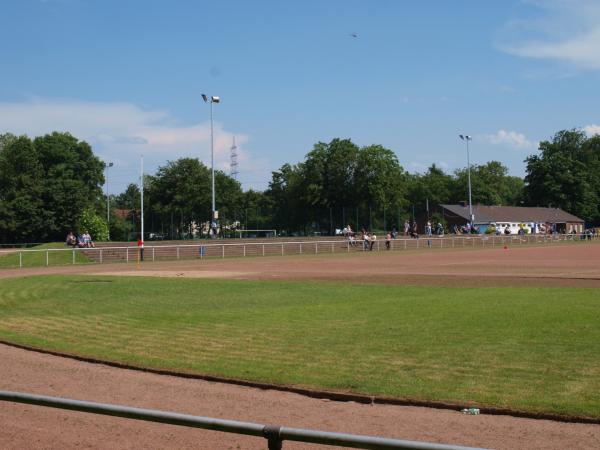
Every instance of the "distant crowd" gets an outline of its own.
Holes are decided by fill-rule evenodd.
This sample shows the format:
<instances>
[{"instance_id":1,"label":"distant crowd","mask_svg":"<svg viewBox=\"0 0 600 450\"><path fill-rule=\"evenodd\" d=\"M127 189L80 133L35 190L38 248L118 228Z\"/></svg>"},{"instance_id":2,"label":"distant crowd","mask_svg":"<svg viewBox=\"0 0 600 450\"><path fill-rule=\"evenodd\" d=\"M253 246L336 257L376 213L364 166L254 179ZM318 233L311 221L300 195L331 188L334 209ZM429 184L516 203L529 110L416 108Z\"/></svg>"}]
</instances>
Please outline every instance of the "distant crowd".
<instances>
[{"instance_id":1,"label":"distant crowd","mask_svg":"<svg viewBox=\"0 0 600 450\"><path fill-rule=\"evenodd\" d=\"M554 234L567 231L557 230L556 224L546 223L522 223L511 227L508 223L504 224L490 225L485 232L486 234L505 235L518 234L516 235L535 234ZM372 251L377 239L375 232L370 232L363 228L359 233L355 233L350 224L342 229L336 229L336 235L342 235L347 239L350 246L354 247L358 245L362 245L364 250ZM447 231L441 222L434 223L427 221L424 227L422 236L429 237L435 236L442 237ZM449 231L455 235L468 234L480 234L484 232L478 227L468 221L463 225L453 225ZM403 230L403 235L415 239L420 237L417 222L405 220ZM387 232L385 240L386 249L390 248L392 240L398 238L400 233L394 226L391 231ZM593 229L583 231L582 238L591 239L596 236L597 230ZM568 234L576 234L575 229L571 228Z\"/></svg>"},{"instance_id":2,"label":"distant crowd","mask_svg":"<svg viewBox=\"0 0 600 450\"><path fill-rule=\"evenodd\" d=\"M66 241L66 245L75 248L94 248L94 243L90 235L87 230L82 234L76 235L71 231L67 234Z\"/></svg>"}]
</instances>

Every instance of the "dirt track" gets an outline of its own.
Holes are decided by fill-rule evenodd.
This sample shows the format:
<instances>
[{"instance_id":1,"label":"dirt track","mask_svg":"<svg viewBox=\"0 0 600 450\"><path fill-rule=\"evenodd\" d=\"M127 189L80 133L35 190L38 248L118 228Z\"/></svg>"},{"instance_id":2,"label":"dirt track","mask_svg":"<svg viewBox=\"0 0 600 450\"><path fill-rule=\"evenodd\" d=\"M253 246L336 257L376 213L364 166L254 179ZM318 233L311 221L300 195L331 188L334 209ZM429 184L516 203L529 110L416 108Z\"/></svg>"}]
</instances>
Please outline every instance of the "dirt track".
<instances>
[{"instance_id":1,"label":"dirt track","mask_svg":"<svg viewBox=\"0 0 600 450\"><path fill-rule=\"evenodd\" d=\"M564 423L499 416L466 416L454 411L421 408L332 402L312 399L293 394L135 372L29 352L0 345L0 389L21 391L152 408L261 423L278 423L286 426L300 427L493 448L522 449L600 448L600 426ZM146 264L138 269L135 265L87 266L7 271L0 271L0 276L22 276L45 273L81 273L162 276L196 276L241 279L292 279L486 286L526 285L600 287L600 245L452 251L428 251L380 254L253 258L230 260L212 260ZM265 448L265 441L261 439L154 424L0 402L0 448L17 449L50 448L54 449L89 448L196 448L209 449L242 448ZM284 449L309 448L303 444L284 443Z\"/></svg>"}]
</instances>

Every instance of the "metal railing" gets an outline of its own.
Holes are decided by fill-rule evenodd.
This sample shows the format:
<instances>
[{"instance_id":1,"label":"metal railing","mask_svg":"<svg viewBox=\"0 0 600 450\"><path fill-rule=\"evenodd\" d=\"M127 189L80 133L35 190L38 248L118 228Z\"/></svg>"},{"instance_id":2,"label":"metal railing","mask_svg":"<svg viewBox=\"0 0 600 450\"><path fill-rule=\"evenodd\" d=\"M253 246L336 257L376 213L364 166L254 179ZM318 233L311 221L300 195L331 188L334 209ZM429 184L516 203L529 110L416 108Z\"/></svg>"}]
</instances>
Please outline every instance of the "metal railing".
<instances>
[{"instance_id":1,"label":"metal railing","mask_svg":"<svg viewBox=\"0 0 600 450\"><path fill-rule=\"evenodd\" d=\"M466 235L422 236L416 239L404 237L387 241L380 239L370 242L357 239L353 241L343 239L269 242L264 241L229 243L225 242L201 241L193 244L171 245L145 245L143 257L138 247L132 246L50 249L24 249L0 250L0 257L12 254L15 255L12 267L43 266L85 263L139 262L140 257L146 261L262 256L333 253L367 251L395 251L442 248L484 248L501 246L540 245L569 242L598 240L598 235L573 234L537 235ZM70 251L70 256L65 256Z\"/></svg>"},{"instance_id":2,"label":"metal railing","mask_svg":"<svg viewBox=\"0 0 600 450\"><path fill-rule=\"evenodd\" d=\"M267 425L183 414L150 409L135 408L110 404L99 403L9 391L0 391L0 400L97 414L154 422L232 433L261 437L267 440L268 450L282 450L283 441L292 441L316 444L365 449L409 449L432 450L484 450L479 448L414 441L393 439L387 438L284 427L277 425Z\"/></svg>"}]
</instances>

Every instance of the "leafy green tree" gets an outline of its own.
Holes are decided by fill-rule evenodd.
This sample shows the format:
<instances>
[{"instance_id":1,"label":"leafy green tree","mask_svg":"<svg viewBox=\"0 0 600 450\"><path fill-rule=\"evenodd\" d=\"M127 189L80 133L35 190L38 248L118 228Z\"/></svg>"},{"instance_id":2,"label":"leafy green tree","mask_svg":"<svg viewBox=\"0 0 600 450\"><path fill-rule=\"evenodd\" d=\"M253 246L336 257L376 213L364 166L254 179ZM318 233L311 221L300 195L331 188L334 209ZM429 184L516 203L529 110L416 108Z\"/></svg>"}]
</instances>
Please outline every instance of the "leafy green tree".
<instances>
[{"instance_id":1,"label":"leafy green tree","mask_svg":"<svg viewBox=\"0 0 600 450\"><path fill-rule=\"evenodd\" d=\"M98 215L93 208L87 208L82 213L79 219L77 227L78 233L83 233L87 231L95 241L104 241L108 240L108 227L105 220Z\"/></svg>"},{"instance_id":2,"label":"leafy green tree","mask_svg":"<svg viewBox=\"0 0 600 450\"><path fill-rule=\"evenodd\" d=\"M508 176L508 168L497 161L491 161L483 165L472 165L471 170L472 200L473 204L514 206L520 204L523 197L523 191L524 183L520 178ZM468 199L468 179L467 168L455 171L456 178L454 198L458 201Z\"/></svg>"},{"instance_id":3,"label":"leafy green tree","mask_svg":"<svg viewBox=\"0 0 600 450\"><path fill-rule=\"evenodd\" d=\"M434 164L432 164L424 175L416 174L407 175L407 199L410 205L415 207L415 215L419 215L427 210L428 205L431 212L438 205L456 202L454 196L456 180L451 175L447 174L441 169ZM412 216L412 212L409 216Z\"/></svg>"},{"instance_id":4,"label":"leafy green tree","mask_svg":"<svg viewBox=\"0 0 600 450\"><path fill-rule=\"evenodd\" d=\"M302 176L298 167L286 163L277 171L272 172L272 179L265 194L269 201L271 212L271 223L270 227L275 227L279 232L288 233L300 230L304 230L306 222L306 211L304 200L301 196L302 192Z\"/></svg>"},{"instance_id":5,"label":"leafy green tree","mask_svg":"<svg viewBox=\"0 0 600 450\"><path fill-rule=\"evenodd\" d=\"M375 217L383 217L386 211L394 211L399 208L407 206L406 198L407 190L406 175L394 152L379 145L371 145L360 149L356 179L357 194L364 207L376 212ZM371 223L368 228L383 227L384 223ZM385 227L390 228L388 223Z\"/></svg>"},{"instance_id":6,"label":"leafy green tree","mask_svg":"<svg viewBox=\"0 0 600 450\"><path fill-rule=\"evenodd\" d=\"M206 166L196 159L188 158L182 158L159 168L148 188L148 195L151 200L148 210L160 217L163 223L172 224L172 234L180 236L190 235L194 228L210 221L212 205L211 192L211 172ZM222 226L227 226L235 220L240 207L242 193L240 184L220 171L215 171L215 188L216 206L219 213L219 220Z\"/></svg>"},{"instance_id":7,"label":"leafy green tree","mask_svg":"<svg viewBox=\"0 0 600 450\"><path fill-rule=\"evenodd\" d=\"M241 214L239 214L239 220L241 228L246 229L261 230L273 228L271 216L271 211L272 207L271 200L265 193L256 191L250 189L242 194L241 199Z\"/></svg>"},{"instance_id":8,"label":"leafy green tree","mask_svg":"<svg viewBox=\"0 0 600 450\"><path fill-rule=\"evenodd\" d=\"M539 147L540 154L532 155L525 160L526 164L525 191L527 204L534 206L543 206L558 207L579 217L589 222L600 221L599 201L600 197L599 177L600 163L600 140L596 137L588 139L583 131L577 130L564 130L555 134L552 140L540 142Z\"/></svg>"},{"instance_id":9,"label":"leafy green tree","mask_svg":"<svg viewBox=\"0 0 600 450\"><path fill-rule=\"evenodd\" d=\"M38 155L39 161L43 169L43 175L39 179L43 189L43 198L45 209L48 213L44 219L46 232L43 238L56 239L62 239L67 230L74 229L81 215L90 205L99 206L102 199L102 193L101 186L104 182L104 163L94 155L90 146L86 142L80 141L68 133L53 132L44 136L35 138L33 143Z\"/></svg>"},{"instance_id":10,"label":"leafy green tree","mask_svg":"<svg viewBox=\"0 0 600 450\"><path fill-rule=\"evenodd\" d=\"M117 195L112 203L117 209L140 210L141 198L140 189L138 185L131 182L127 187L125 191Z\"/></svg>"},{"instance_id":11,"label":"leafy green tree","mask_svg":"<svg viewBox=\"0 0 600 450\"><path fill-rule=\"evenodd\" d=\"M38 159L36 151L29 137L23 136L17 138L13 136L7 139L5 134L2 138L2 147L0 151L0 234L2 242L26 242L39 241L46 233L45 225L46 213L42 196L43 192L40 181L43 177L43 169Z\"/></svg>"},{"instance_id":12,"label":"leafy green tree","mask_svg":"<svg viewBox=\"0 0 600 450\"><path fill-rule=\"evenodd\" d=\"M386 211L391 212L405 205L406 176L395 155L392 151L377 145L359 148L349 140L334 139L329 143L318 142L306 156L304 161L294 166L286 164L278 171L273 172L272 180L266 194L272 201L274 223L281 229L289 231L318 231L325 230L332 232L335 225L341 225L339 212L346 208L372 212L380 217L385 217ZM338 213L335 224L332 216L334 208ZM384 226L382 221L372 226ZM364 226L369 221L362 218Z\"/></svg>"}]
</instances>

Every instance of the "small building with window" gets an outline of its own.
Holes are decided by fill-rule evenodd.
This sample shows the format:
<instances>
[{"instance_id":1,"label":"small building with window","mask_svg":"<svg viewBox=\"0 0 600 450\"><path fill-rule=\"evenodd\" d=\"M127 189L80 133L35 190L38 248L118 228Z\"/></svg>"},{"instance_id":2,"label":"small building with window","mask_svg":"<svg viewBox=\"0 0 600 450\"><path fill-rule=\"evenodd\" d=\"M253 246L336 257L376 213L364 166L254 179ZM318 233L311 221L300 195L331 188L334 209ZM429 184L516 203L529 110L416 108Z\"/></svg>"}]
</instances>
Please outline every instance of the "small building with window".
<instances>
[{"instance_id":1,"label":"small building with window","mask_svg":"<svg viewBox=\"0 0 600 450\"><path fill-rule=\"evenodd\" d=\"M557 208L531 207L473 205L474 225L481 233L485 233L488 228L492 227L500 233L511 234L518 234L519 232L540 234L556 232L562 234L575 232L581 234L584 230L584 220ZM463 227L470 219L468 205L464 204L453 205L443 204L439 206L437 213L443 218L449 231Z\"/></svg>"}]
</instances>

